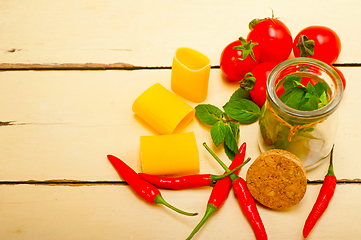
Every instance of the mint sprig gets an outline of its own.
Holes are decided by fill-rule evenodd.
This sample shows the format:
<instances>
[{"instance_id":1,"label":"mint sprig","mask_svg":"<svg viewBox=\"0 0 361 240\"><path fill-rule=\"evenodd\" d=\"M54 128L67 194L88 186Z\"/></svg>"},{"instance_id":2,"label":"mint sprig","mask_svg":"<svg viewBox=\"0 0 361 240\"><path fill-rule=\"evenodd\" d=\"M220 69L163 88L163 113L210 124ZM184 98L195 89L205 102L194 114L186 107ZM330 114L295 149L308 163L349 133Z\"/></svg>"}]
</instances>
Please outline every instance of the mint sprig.
<instances>
[{"instance_id":1,"label":"mint sprig","mask_svg":"<svg viewBox=\"0 0 361 240\"><path fill-rule=\"evenodd\" d=\"M243 88L238 88L232 95L227 103L223 107L224 112L219 108L210 104L200 104L195 107L197 118L203 123L212 126L210 132L213 142L217 147L223 143L224 143L224 149L226 154L229 159L233 160L236 154L240 154L238 147L238 144L240 136L240 124L249 124L257 121L260 114L260 108L255 103L250 100L249 92Z\"/></svg>"},{"instance_id":2,"label":"mint sprig","mask_svg":"<svg viewBox=\"0 0 361 240\"><path fill-rule=\"evenodd\" d=\"M288 106L297 110L310 111L315 110L324 106L328 103L327 96L327 91L328 87L326 83L319 82L314 85L312 85L309 81L306 87L301 83L302 77L292 74L286 75L286 79L283 85L285 92L280 96L280 100Z\"/></svg>"}]
</instances>

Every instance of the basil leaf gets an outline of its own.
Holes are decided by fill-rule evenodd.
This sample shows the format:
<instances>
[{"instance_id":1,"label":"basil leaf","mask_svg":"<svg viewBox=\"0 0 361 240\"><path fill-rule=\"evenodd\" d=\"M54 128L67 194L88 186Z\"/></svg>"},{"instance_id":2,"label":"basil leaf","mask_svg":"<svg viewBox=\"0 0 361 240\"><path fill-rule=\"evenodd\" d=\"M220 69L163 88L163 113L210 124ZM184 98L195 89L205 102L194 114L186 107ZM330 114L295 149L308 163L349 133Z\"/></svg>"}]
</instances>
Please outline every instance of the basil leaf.
<instances>
[{"instance_id":1,"label":"basil leaf","mask_svg":"<svg viewBox=\"0 0 361 240\"><path fill-rule=\"evenodd\" d=\"M239 99L239 100L227 102L223 107L226 113L232 118L242 123L251 123L255 122L258 118L260 113L260 108L253 102L249 100L245 99Z\"/></svg>"},{"instance_id":2,"label":"basil leaf","mask_svg":"<svg viewBox=\"0 0 361 240\"><path fill-rule=\"evenodd\" d=\"M225 126L223 122L224 121L218 121L218 122L214 124L210 131L212 139L214 143L217 147L224 141L225 135Z\"/></svg>"},{"instance_id":3,"label":"basil leaf","mask_svg":"<svg viewBox=\"0 0 361 240\"><path fill-rule=\"evenodd\" d=\"M303 88L295 87L290 89L289 89L283 93L280 97L280 100L288 106L295 109L299 109L299 105L302 103L305 93L305 92Z\"/></svg>"},{"instance_id":4,"label":"basil leaf","mask_svg":"<svg viewBox=\"0 0 361 240\"><path fill-rule=\"evenodd\" d=\"M295 87L299 86L300 82L302 81L302 77L294 75L295 74L288 74L290 75L286 75L286 79L284 83L283 82L283 87L285 91L286 91Z\"/></svg>"},{"instance_id":5,"label":"basil leaf","mask_svg":"<svg viewBox=\"0 0 361 240\"><path fill-rule=\"evenodd\" d=\"M225 138L224 140L225 144L229 149L237 154L240 154L238 147L238 138L236 137L239 137L239 126L233 122L230 122L226 125L225 130Z\"/></svg>"},{"instance_id":6,"label":"basil leaf","mask_svg":"<svg viewBox=\"0 0 361 240\"><path fill-rule=\"evenodd\" d=\"M223 112L217 107L210 104L200 104L195 107L196 113L196 115L199 119L202 122L209 125L213 125L219 121L220 120L222 120Z\"/></svg>"},{"instance_id":7,"label":"basil leaf","mask_svg":"<svg viewBox=\"0 0 361 240\"><path fill-rule=\"evenodd\" d=\"M313 85L309 82L308 83L306 88L307 94L306 92L305 98L308 98L312 96L317 96L317 94L316 90Z\"/></svg>"},{"instance_id":8,"label":"basil leaf","mask_svg":"<svg viewBox=\"0 0 361 240\"><path fill-rule=\"evenodd\" d=\"M240 124L238 123L233 122L229 122L229 124L232 130L233 135L235 138L237 143L237 147L238 145L238 141L240 137ZM236 151L239 152L239 150ZM238 149L238 147L236 148Z\"/></svg>"},{"instance_id":9,"label":"basil leaf","mask_svg":"<svg viewBox=\"0 0 361 240\"><path fill-rule=\"evenodd\" d=\"M237 153L235 153L231 150L228 148L226 144L224 144L224 149L226 154L229 159L233 161L234 157L235 159L236 154Z\"/></svg>"},{"instance_id":10,"label":"basil leaf","mask_svg":"<svg viewBox=\"0 0 361 240\"><path fill-rule=\"evenodd\" d=\"M327 93L328 87L326 83L320 82L319 82L315 84L314 87L316 91L318 96L321 97L322 94L325 93L326 93L327 96Z\"/></svg>"},{"instance_id":11,"label":"basil leaf","mask_svg":"<svg viewBox=\"0 0 361 240\"><path fill-rule=\"evenodd\" d=\"M301 105L300 104L299 110L308 111L310 111L318 109L318 97L316 95L312 95L307 99L306 99L307 101Z\"/></svg>"},{"instance_id":12,"label":"basil leaf","mask_svg":"<svg viewBox=\"0 0 361 240\"><path fill-rule=\"evenodd\" d=\"M231 99L228 101L233 101L241 99L247 99L251 100L251 95L250 97L249 91L248 91L245 89L241 87L235 91L230 98Z\"/></svg>"},{"instance_id":13,"label":"basil leaf","mask_svg":"<svg viewBox=\"0 0 361 240\"><path fill-rule=\"evenodd\" d=\"M320 101L323 105L324 106L328 103L327 98L326 92L323 92L319 98Z\"/></svg>"}]
</instances>

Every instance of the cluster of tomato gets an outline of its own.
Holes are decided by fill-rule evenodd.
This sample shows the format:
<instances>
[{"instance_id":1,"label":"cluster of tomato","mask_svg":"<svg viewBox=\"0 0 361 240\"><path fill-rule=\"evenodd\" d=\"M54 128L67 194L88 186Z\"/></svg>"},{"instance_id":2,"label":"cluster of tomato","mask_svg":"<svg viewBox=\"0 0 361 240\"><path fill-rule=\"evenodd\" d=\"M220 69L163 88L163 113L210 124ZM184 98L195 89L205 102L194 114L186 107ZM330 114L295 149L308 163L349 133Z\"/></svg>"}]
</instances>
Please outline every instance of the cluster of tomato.
<instances>
[{"instance_id":1,"label":"cluster of tomato","mask_svg":"<svg viewBox=\"0 0 361 240\"><path fill-rule=\"evenodd\" d=\"M302 40L300 36L306 36L308 40L313 40L314 42L312 55L307 55L307 57L315 58L328 64L339 74L345 90L346 82L344 76L341 71L332 65L337 59L341 51L341 42L339 37L332 29L322 26L309 26L300 31L294 39L293 39L290 31L284 23L276 18L257 19L251 21L249 26L250 30L246 39L240 38L226 46L221 54L220 63L220 67L224 75L231 81L238 81L243 80L246 74L251 73L256 80L252 90L249 91L253 101L261 108L266 98L266 86L267 78L272 69L279 63L287 59L291 56L292 50L296 58L302 56L298 43Z\"/></svg>"}]
</instances>

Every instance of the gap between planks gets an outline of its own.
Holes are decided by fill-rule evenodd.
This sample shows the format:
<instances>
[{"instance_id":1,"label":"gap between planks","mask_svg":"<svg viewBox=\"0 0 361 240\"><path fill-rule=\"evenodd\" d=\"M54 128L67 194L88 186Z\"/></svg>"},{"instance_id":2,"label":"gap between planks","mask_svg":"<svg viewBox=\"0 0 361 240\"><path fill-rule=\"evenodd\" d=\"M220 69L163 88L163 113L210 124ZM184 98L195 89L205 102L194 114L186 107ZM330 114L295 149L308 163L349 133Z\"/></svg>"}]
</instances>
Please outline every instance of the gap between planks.
<instances>
[{"instance_id":1,"label":"gap between planks","mask_svg":"<svg viewBox=\"0 0 361 240\"><path fill-rule=\"evenodd\" d=\"M107 185L128 185L127 182L123 181L91 181L73 180L69 180L63 179L65 180L46 180L42 181L38 180L18 181L0 181L0 186L5 185L33 185L54 186L86 186ZM341 185L342 184L357 184L357 185L361 184L361 179L354 179L350 180L346 179L339 179L338 181L337 179L337 184ZM310 185L318 185L323 184L323 180L307 180L307 184Z\"/></svg>"},{"instance_id":2,"label":"gap between planks","mask_svg":"<svg viewBox=\"0 0 361 240\"><path fill-rule=\"evenodd\" d=\"M131 64L125 63L113 63L109 64L97 63L83 63L85 64L77 63L51 64L34 64L12 63L0 63L0 71L70 71L89 70L94 71L117 70L148 70L155 69L153 70L166 69L171 69L171 66L155 66L151 67L147 66L135 66ZM342 63L337 64L333 64L334 66L339 67L361 67L361 63ZM215 69L219 69L220 67L219 65L211 66L211 68Z\"/></svg>"},{"instance_id":3,"label":"gap between planks","mask_svg":"<svg viewBox=\"0 0 361 240\"><path fill-rule=\"evenodd\" d=\"M11 63L0 63L0 71L63 71L86 70L103 70L101 71L110 70L136 70L159 69L171 69L171 66L144 67L140 66L135 66L131 64L125 63L114 63L110 64L92 63L79 64L75 63L55 64L33 64ZM27 185L68 186L78 186L101 185L127 185L126 181L90 181L68 180L46 180L42 181L32 180L26 181L0 181L0 185ZM342 179L337 181L337 184L361 184L361 179L354 179L352 180ZM341 64L333 64L334 66L339 67L361 67L361 63L345 63ZM18 125L13 121L0 122L0 126ZM313 185L322 184L324 180L316 180L312 181L308 180L307 183ZM219 69L219 66L212 66L212 68Z\"/></svg>"}]
</instances>

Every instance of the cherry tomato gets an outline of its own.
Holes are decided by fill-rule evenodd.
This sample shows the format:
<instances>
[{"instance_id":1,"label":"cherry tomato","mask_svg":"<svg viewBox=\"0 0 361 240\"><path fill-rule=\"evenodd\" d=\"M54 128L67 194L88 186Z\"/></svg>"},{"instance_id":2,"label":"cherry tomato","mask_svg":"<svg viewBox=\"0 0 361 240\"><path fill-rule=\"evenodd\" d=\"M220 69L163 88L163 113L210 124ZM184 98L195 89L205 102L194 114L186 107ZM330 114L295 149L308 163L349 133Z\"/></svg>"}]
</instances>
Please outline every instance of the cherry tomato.
<instances>
[{"instance_id":1,"label":"cherry tomato","mask_svg":"<svg viewBox=\"0 0 361 240\"><path fill-rule=\"evenodd\" d=\"M249 92L253 101L254 101L261 109L266 99L267 78L272 70L277 64L278 63L272 62L265 62L257 65L251 72L256 80L252 90L250 91Z\"/></svg>"},{"instance_id":2,"label":"cherry tomato","mask_svg":"<svg viewBox=\"0 0 361 240\"><path fill-rule=\"evenodd\" d=\"M230 80L235 81L239 81L244 78L244 75L252 70L259 62L259 49L256 43L252 42L248 42L241 37L237 40L227 45L222 52L220 59L220 67L224 75Z\"/></svg>"},{"instance_id":3,"label":"cherry tomato","mask_svg":"<svg viewBox=\"0 0 361 240\"><path fill-rule=\"evenodd\" d=\"M292 36L289 30L285 24L281 21L275 18L269 18L261 20L255 25L248 34L247 41L251 41L259 43L260 55L260 62L276 62L278 63L288 59L292 50L293 40ZM254 20L249 24L250 24L256 20Z\"/></svg>"},{"instance_id":4,"label":"cherry tomato","mask_svg":"<svg viewBox=\"0 0 361 240\"><path fill-rule=\"evenodd\" d=\"M345 90L346 86L346 80L341 70L331 65L332 68L337 72L341 79L343 84L343 90Z\"/></svg>"},{"instance_id":5,"label":"cherry tomato","mask_svg":"<svg viewBox=\"0 0 361 240\"><path fill-rule=\"evenodd\" d=\"M295 57L308 57L320 60L328 64L332 64L336 61L340 54L341 50L341 42L339 36L331 29L327 27L321 26L309 26L300 31L296 36L294 40L293 46L293 50ZM301 43L308 40L313 40L314 42L313 51L308 44L307 46ZM308 50L306 51L300 51L300 47L303 45L306 46ZM306 36L307 38L303 42L301 36ZM312 56L312 51L314 52ZM300 43L301 45L297 44Z\"/></svg>"}]
</instances>

